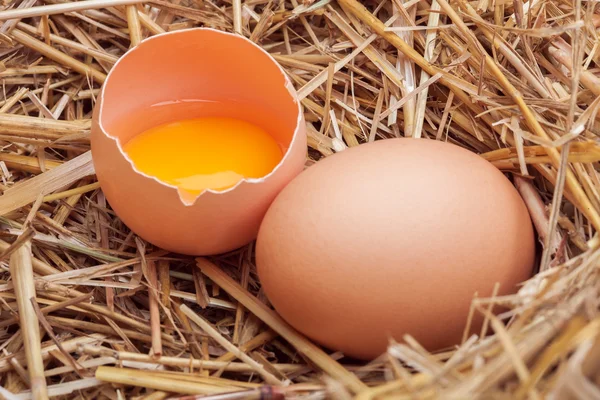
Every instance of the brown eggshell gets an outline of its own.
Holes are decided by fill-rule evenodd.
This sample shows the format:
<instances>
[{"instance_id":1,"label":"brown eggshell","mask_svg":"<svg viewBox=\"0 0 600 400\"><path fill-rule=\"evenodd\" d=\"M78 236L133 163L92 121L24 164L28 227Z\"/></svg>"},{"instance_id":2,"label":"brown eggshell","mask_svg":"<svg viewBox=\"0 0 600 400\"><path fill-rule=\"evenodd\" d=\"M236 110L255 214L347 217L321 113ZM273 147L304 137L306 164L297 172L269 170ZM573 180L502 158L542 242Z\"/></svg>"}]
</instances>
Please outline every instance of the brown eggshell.
<instances>
[{"instance_id":1,"label":"brown eggshell","mask_svg":"<svg viewBox=\"0 0 600 400\"><path fill-rule=\"evenodd\" d=\"M215 254L235 249L253 240L266 210L279 191L304 168L306 153L306 137L301 108L290 81L271 56L256 45L243 37L209 29L191 29L154 36L144 41L121 58L109 74L96 104L91 138L93 159L98 179L109 203L117 214L133 231L146 240L162 248L183 254L198 255ZM237 117L268 128L275 138L284 145L286 151L283 159L268 176L258 179L247 179L225 192L206 191L197 198L137 171L122 150L122 145L138 133L165 122L163 114L140 114L139 110L165 102L174 102L179 115L195 112L200 105L211 116L227 115L221 104L232 99L247 105L236 110ZM187 100L202 100L201 104Z\"/></svg>"},{"instance_id":2,"label":"brown eggshell","mask_svg":"<svg viewBox=\"0 0 600 400\"><path fill-rule=\"evenodd\" d=\"M390 339L402 341L404 334L410 334L431 351L460 343L473 295L477 292L480 297L491 295L495 283L500 282L500 294L514 293L517 284L529 278L534 264L535 242L531 221L523 201L508 179L492 165L475 154L454 145L423 139L389 139L358 146L326 158L305 170L280 193L265 216L257 241L257 267L260 280L267 296L277 311L294 327L322 345L358 358L373 359L385 351Z\"/></svg>"}]
</instances>

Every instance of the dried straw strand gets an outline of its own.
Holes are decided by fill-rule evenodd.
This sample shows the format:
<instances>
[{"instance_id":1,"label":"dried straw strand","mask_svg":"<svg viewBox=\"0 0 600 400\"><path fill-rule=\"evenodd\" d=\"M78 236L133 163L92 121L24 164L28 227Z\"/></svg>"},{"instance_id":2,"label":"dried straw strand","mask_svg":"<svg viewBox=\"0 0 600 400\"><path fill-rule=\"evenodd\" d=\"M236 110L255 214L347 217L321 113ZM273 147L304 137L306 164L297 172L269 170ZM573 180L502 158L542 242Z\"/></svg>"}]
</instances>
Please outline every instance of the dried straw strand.
<instances>
[{"instance_id":1,"label":"dried straw strand","mask_svg":"<svg viewBox=\"0 0 600 400\"><path fill-rule=\"evenodd\" d=\"M10 262L10 270L14 285L19 313L21 332L23 336L24 345L32 394L36 400L38 399L42 400L48 398L48 394L44 372L44 366L41 354L41 338L38 320L30 300L35 299L36 295L32 263L31 244L29 241L20 246L11 257Z\"/></svg>"},{"instance_id":2,"label":"dried straw strand","mask_svg":"<svg viewBox=\"0 0 600 400\"><path fill-rule=\"evenodd\" d=\"M103 8L121 5L142 3L144 0L86 0L84 1L78 1L40 6L36 7L13 9L15 10L0 11L0 21L3 21L13 19L20 19L58 14L64 14L69 12Z\"/></svg>"},{"instance_id":3,"label":"dried straw strand","mask_svg":"<svg viewBox=\"0 0 600 400\"><path fill-rule=\"evenodd\" d=\"M101 84L106 78L105 74L59 51L47 44L38 40L31 36L17 29L13 29L10 36L18 42L40 53L49 58L82 74L85 76L89 76L97 82Z\"/></svg>"},{"instance_id":4,"label":"dried straw strand","mask_svg":"<svg viewBox=\"0 0 600 400\"><path fill-rule=\"evenodd\" d=\"M275 385L282 385L282 382L270 373L261 365L255 361L226 339L220 333L201 317L194 313L190 308L185 305L181 305L180 310L191 320L196 324L205 332L222 346L241 360L249 365L260 375L264 378L266 382Z\"/></svg>"},{"instance_id":5,"label":"dried straw strand","mask_svg":"<svg viewBox=\"0 0 600 400\"><path fill-rule=\"evenodd\" d=\"M141 42L142 38L141 24L137 9L135 5L126 5L126 11L131 47L135 47Z\"/></svg>"}]
</instances>

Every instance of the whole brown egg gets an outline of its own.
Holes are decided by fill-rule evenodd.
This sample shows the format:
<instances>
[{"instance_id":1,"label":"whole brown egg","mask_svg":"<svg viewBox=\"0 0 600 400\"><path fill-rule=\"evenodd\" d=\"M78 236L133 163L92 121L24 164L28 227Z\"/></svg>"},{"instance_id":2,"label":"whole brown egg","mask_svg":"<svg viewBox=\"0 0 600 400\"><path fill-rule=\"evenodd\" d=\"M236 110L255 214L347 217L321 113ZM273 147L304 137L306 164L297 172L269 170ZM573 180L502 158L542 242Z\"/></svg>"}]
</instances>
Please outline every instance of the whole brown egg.
<instances>
[{"instance_id":1,"label":"whole brown egg","mask_svg":"<svg viewBox=\"0 0 600 400\"><path fill-rule=\"evenodd\" d=\"M357 358L372 359L384 352L391 339L401 341L404 334L410 334L430 351L460 343L474 293L481 297L490 296L497 281L500 285L499 295L515 292L518 284L530 277L534 263L535 243L533 228L525 204L507 177L491 164L472 152L451 144L425 139L387 139L348 149L320 161L305 170L279 194L269 209L261 225L257 241L257 267L260 280L267 296L278 313L291 325L318 343Z\"/></svg>"}]
</instances>

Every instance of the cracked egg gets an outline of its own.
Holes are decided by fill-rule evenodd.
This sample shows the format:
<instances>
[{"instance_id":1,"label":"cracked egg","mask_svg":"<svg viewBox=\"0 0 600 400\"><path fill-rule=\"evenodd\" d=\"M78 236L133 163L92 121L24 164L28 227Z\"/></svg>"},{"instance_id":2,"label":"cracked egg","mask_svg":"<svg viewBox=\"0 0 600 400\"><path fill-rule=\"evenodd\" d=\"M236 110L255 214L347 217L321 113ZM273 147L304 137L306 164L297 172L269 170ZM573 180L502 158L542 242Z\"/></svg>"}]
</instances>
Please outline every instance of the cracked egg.
<instances>
[{"instance_id":1,"label":"cracked egg","mask_svg":"<svg viewBox=\"0 0 600 400\"><path fill-rule=\"evenodd\" d=\"M199 28L154 35L129 51L116 63L105 81L95 107L91 138L93 162L100 185L113 210L128 227L148 242L174 252L191 255L211 255L233 250L255 240L261 222L270 204L282 188L303 170L306 157L306 138L300 104L292 85L282 69L270 55L254 43L240 36L205 28Z\"/></svg>"}]
</instances>

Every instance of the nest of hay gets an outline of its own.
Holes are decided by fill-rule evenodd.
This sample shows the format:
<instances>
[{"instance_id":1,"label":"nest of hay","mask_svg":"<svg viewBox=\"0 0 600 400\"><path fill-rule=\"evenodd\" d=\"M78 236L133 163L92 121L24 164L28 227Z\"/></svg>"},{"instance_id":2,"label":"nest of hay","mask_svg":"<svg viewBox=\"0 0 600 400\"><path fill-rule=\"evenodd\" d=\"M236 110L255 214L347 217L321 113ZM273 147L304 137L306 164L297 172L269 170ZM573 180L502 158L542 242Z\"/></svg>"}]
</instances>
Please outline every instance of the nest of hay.
<instances>
[{"instance_id":1,"label":"nest of hay","mask_svg":"<svg viewBox=\"0 0 600 400\"><path fill-rule=\"evenodd\" d=\"M599 132L600 81L596 1L571 0L391 0L358 2L354 0L191 0L151 1L103 0L68 2L60 0L4 0L0 30L0 257L0 397L7 399L46 398L164 399L194 395L217 399L252 398L511 398L600 399L599 236L600 221ZM90 118L95 97L111 66L130 47L152 34L198 26L238 32L263 46L284 67L297 88L305 110L311 162L368 141L404 135L454 142L479 154L510 175L529 207L541 244L538 272L515 295L473 300L472 312L487 315L483 331L450 351L431 355L408 337L373 362L361 364L321 350L284 325L267 306L255 273L251 246L229 254L199 261L156 249L140 240L113 214L95 180L89 149ZM493 318L488 311L500 304L505 311Z\"/></svg>"}]
</instances>

